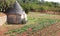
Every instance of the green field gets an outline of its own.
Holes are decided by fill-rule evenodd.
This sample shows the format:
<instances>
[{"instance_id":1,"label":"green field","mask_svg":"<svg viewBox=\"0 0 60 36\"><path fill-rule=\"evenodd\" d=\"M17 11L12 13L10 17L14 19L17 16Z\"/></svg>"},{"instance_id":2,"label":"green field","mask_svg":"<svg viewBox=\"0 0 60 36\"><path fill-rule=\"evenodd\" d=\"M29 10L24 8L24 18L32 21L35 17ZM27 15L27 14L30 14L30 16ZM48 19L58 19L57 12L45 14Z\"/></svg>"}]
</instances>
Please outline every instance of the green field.
<instances>
[{"instance_id":1,"label":"green field","mask_svg":"<svg viewBox=\"0 0 60 36\"><path fill-rule=\"evenodd\" d=\"M60 22L60 18L59 17L60 15L47 14L42 14L38 12L30 12L28 15L28 20L27 24L26 24L21 28L10 30L4 34L9 34L13 35L13 33L18 34L22 34L24 32L28 31L29 28L33 29L30 31L33 32L34 32L38 30L41 30L54 24Z\"/></svg>"}]
</instances>

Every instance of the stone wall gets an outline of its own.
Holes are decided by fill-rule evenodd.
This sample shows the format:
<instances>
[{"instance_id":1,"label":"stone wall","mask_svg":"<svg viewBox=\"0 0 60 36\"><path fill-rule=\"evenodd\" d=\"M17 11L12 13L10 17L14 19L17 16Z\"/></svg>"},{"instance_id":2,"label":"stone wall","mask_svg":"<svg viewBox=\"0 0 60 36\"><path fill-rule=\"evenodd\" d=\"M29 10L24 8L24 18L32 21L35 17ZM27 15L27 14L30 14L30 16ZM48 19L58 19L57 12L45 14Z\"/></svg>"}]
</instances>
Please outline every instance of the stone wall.
<instances>
[{"instance_id":1,"label":"stone wall","mask_svg":"<svg viewBox=\"0 0 60 36\"><path fill-rule=\"evenodd\" d=\"M7 17L4 13L0 13L0 26L6 23L7 19Z\"/></svg>"}]
</instances>

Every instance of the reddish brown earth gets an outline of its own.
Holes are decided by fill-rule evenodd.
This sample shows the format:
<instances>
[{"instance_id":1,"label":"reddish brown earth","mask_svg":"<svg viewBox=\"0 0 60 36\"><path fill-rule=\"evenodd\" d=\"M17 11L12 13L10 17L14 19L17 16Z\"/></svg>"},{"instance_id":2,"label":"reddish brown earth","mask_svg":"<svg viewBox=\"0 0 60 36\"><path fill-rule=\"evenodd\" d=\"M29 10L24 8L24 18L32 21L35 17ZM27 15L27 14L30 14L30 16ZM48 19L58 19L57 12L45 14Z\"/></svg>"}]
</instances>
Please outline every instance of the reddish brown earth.
<instances>
[{"instance_id":1,"label":"reddish brown earth","mask_svg":"<svg viewBox=\"0 0 60 36\"><path fill-rule=\"evenodd\" d=\"M17 36L33 36L31 35L38 36L60 36L60 23L59 22L52 25L41 30L35 31L36 32L32 32L29 34L26 33L31 31L31 28L27 29L29 30L25 32L20 35L18 33ZM9 30L15 28L13 29L17 28L21 28L21 26L17 27L19 26L15 26L5 27L0 26L0 36L10 36L8 35L3 34Z\"/></svg>"},{"instance_id":2,"label":"reddish brown earth","mask_svg":"<svg viewBox=\"0 0 60 36\"><path fill-rule=\"evenodd\" d=\"M41 36L58 36L56 35L60 36L60 23L56 23L48 27L43 29L41 32Z\"/></svg>"},{"instance_id":3,"label":"reddish brown earth","mask_svg":"<svg viewBox=\"0 0 60 36\"><path fill-rule=\"evenodd\" d=\"M16 29L16 28L20 28L24 25L8 25L4 26L5 25L1 26L0 27L0 36L10 36L8 35L3 34L5 33L9 30Z\"/></svg>"},{"instance_id":4,"label":"reddish brown earth","mask_svg":"<svg viewBox=\"0 0 60 36\"><path fill-rule=\"evenodd\" d=\"M21 35L20 34L17 34L17 36L60 36L60 22L58 22L48 27L47 27L41 30L38 30L34 32L30 32L32 29L31 28L28 29L29 30L21 34ZM8 30L15 29L15 28L21 28L23 25L6 25L6 26L0 26L0 36L9 36L9 35L5 35L4 33L7 32ZM54 18L53 17L49 17L49 18L56 19L57 18L57 19L60 19L60 16L54 17ZM29 33L31 33L29 34ZM29 32L29 33L28 32Z\"/></svg>"}]
</instances>

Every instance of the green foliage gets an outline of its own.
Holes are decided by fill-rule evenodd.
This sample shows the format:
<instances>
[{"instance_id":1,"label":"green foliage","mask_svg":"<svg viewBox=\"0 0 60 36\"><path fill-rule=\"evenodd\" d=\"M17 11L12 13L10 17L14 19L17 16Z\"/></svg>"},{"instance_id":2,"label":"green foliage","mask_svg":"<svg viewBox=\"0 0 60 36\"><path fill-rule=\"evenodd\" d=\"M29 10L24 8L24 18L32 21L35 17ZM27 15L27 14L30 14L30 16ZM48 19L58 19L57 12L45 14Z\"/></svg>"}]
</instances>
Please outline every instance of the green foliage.
<instances>
[{"instance_id":1,"label":"green foliage","mask_svg":"<svg viewBox=\"0 0 60 36\"><path fill-rule=\"evenodd\" d=\"M39 10L40 6L36 4L34 4L32 3L30 7L30 11L31 9L34 10Z\"/></svg>"},{"instance_id":2,"label":"green foliage","mask_svg":"<svg viewBox=\"0 0 60 36\"><path fill-rule=\"evenodd\" d=\"M12 6L15 2L15 0L0 0L0 11L6 10L7 8L12 7Z\"/></svg>"},{"instance_id":3,"label":"green foliage","mask_svg":"<svg viewBox=\"0 0 60 36\"><path fill-rule=\"evenodd\" d=\"M33 10L38 9L37 7L39 6L35 4L39 3L38 2L38 0L18 0L21 6L22 6L26 13L28 13L28 12L32 10L30 9L35 9Z\"/></svg>"},{"instance_id":4,"label":"green foliage","mask_svg":"<svg viewBox=\"0 0 60 36\"><path fill-rule=\"evenodd\" d=\"M30 9L30 5L29 4L25 4L21 6L23 7L23 8L27 14L28 14L28 13Z\"/></svg>"},{"instance_id":5,"label":"green foliage","mask_svg":"<svg viewBox=\"0 0 60 36\"><path fill-rule=\"evenodd\" d=\"M60 10L56 10L58 9L54 10L56 8L60 8L59 3L51 2L46 2L43 0L40 1L36 0L20 0L20 2L20 3L26 12L27 13L30 11L47 11L45 10L49 11L50 8L50 12L51 10L52 12L51 7L54 11L60 11ZM24 3L24 1L25 1L25 2ZM52 8L53 7L55 8ZM18 0L18 1L19 1L19 0Z\"/></svg>"},{"instance_id":6,"label":"green foliage","mask_svg":"<svg viewBox=\"0 0 60 36\"><path fill-rule=\"evenodd\" d=\"M12 7L10 6L14 4L16 0L5 0L6 5L9 7Z\"/></svg>"},{"instance_id":7,"label":"green foliage","mask_svg":"<svg viewBox=\"0 0 60 36\"><path fill-rule=\"evenodd\" d=\"M60 4L55 2L45 2L44 0L38 1L40 0L17 0L25 11L27 13L30 11L35 11L33 10L37 11L41 11L45 10L49 11L49 8L51 12L52 11L51 8L53 9L58 8L60 8ZM1 11L10 7L14 7L12 6L16 0L1 0L0 3L0 11ZM57 10L57 9L53 11L60 11L59 9ZM53 7L55 8L52 8Z\"/></svg>"}]
</instances>

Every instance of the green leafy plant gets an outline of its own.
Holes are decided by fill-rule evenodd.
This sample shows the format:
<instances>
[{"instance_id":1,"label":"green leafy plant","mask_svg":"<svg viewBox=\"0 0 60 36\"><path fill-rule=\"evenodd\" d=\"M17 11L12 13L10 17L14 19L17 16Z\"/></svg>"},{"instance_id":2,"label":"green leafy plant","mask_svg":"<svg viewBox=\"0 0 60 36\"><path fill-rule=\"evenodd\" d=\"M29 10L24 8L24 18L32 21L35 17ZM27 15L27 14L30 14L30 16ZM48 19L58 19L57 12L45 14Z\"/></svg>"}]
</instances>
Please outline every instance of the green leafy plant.
<instances>
[{"instance_id":1,"label":"green leafy plant","mask_svg":"<svg viewBox=\"0 0 60 36\"><path fill-rule=\"evenodd\" d=\"M0 11L3 11L10 7L12 7L12 6L15 2L17 0L0 0Z\"/></svg>"}]
</instances>

